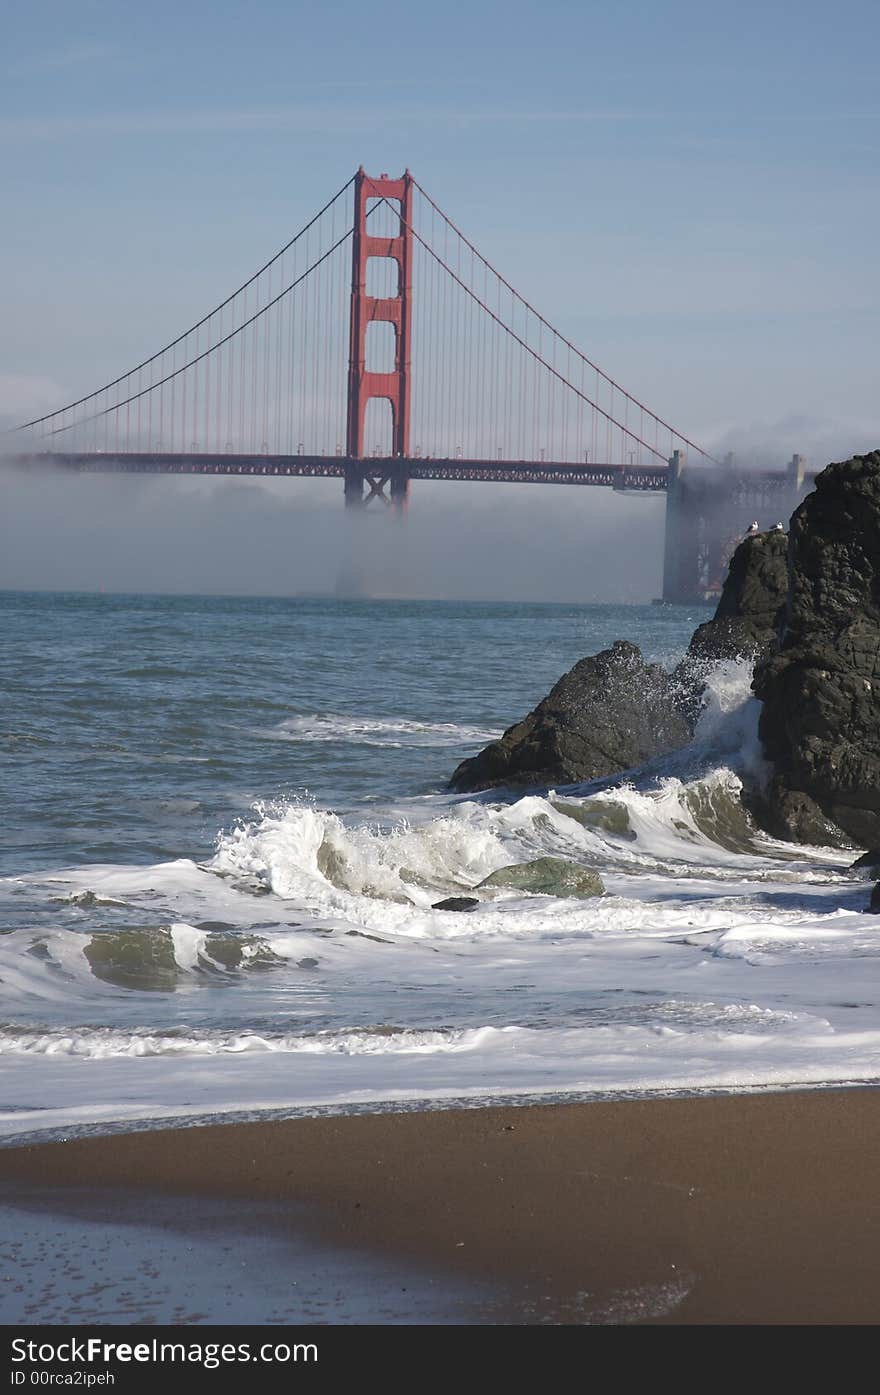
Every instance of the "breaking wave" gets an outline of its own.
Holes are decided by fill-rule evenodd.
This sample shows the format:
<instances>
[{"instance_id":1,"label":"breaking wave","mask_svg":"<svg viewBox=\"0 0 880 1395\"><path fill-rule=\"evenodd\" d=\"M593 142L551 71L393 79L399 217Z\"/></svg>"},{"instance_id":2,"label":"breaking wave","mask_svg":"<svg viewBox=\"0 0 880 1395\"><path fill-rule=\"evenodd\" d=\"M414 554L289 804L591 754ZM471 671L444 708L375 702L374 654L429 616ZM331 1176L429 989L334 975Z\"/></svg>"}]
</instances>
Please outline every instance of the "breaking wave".
<instances>
[{"instance_id":1,"label":"breaking wave","mask_svg":"<svg viewBox=\"0 0 880 1395\"><path fill-rule=\"evenodd\" d=\"M432 1053L443 1051L465 1051L478 1048L493 1029L450 1029L446 1031L391 1030L387 1026L346 1032L319 1032L308 1035L206 1031L196 1034L184 1030L163 1032L83 1027L67 1032L30 1030L0 1024L0 1055L72 1056L97 1060L123 1057L190 1056L196 1057L238 1055L250 1053L327 1055Z\"/></svg>"},{"instance_id":2,"label":"breaking wave","mask_svg":"<svg viewBox=\"0 0 880 1395\"><path fill-rule=\"evenodd\" d=\"M743 780L759 773L757 705L750 692L751 667L744 663L721 664L709 677L704 707L692 744L625 782L525 794L503 805L485 798L437 801L406 810L385 823L357 824L305 802L254 806L254 817L221 834L210 869L245 889L266 890L317 913L351 914L355 900L374 900L400 908L429 909L437 899L474 888L501 867L550 855L600 871L650 870L676 877L698 871L701 876L743 875L745 858L753 875L778 865L780 854L809 862L804 850L784 850L756 829L742 801Z\"/></svg>"}]
</instances>

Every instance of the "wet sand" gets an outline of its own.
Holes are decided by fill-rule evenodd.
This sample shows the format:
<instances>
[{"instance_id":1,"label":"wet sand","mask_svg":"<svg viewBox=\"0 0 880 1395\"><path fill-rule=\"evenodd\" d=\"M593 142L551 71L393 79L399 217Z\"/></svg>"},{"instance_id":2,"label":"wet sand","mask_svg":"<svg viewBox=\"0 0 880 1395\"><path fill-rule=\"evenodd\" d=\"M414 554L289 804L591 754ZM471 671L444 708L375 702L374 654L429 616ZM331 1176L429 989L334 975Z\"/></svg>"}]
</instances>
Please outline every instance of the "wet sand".
<instances>
[{"instance_id":1,"label":"wet sand","mask_svg":"<svg viewBox=\"0 0 880 1395\"><path fill-rule=\"evenodd\" d=\"M381 1253L330 1245L311 1235L306 1210L291 1202L259 1202L247 1198L174 1196L151 1193L148 1202L128 1188L36 1188L12 1184L0 1202L0 1325L228 1325L296 1326L324 1324L429 1325L490 1324L507 1321L513 1309L508 1295L493 1285L437 1273Z\"/></svg>"},{"instance_id":2,"label":"wet sand","mask_svg":"<svg viewBox=\"0 0 880 1395\"><path fill-rule=\"evenodd\" d=\"M239 1230L251 1204L253 1231L266 1226L265 1207L271 1202L275 1235L286 1223L330 1254L350 1253L461 1285L462 1296L475 1283L505 1296L503 1305L460 1320L516 1322L875 1323L880 1319L880 1207L876 1202L880 1141L880 1090L856 1089L328 1117L163 1130L0 1149L0 1179L9 1198L22 1186L41 1189L41 1205L64 1207L68 1188L88 1188L92 1218L101 1214L101 1188L115 1188L113 1206L131 1207L131 1222L148 1222L159 1195L228 1199Z\"/></svg>"}]
</instances>

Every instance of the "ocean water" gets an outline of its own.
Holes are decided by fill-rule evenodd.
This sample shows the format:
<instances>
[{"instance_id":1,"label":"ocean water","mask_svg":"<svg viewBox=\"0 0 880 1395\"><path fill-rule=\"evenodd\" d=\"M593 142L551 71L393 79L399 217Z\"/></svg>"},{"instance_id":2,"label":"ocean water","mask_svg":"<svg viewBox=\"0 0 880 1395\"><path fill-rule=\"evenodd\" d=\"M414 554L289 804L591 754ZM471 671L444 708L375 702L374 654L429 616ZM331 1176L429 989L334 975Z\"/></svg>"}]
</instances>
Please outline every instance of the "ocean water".
<instances>
[{"instance_id":1,"label":"ocean water","mask_svg":"<svg viewBox=\"0 0 880 1395\"><path fill-rule=\"evenodd\" d=\"M456 764L525 713L573 662L620 637L635 641L651 659L673 664L706 612L689 609L60 595L0 594L3 637L0 671L0 1133L8 1140L178 1119L470 1102L877 1081L880 1077L880 921L864 913L869 885L848 871L853 853L778 844L751 828L737 801L741 778L762 768L747 664L719 665L693 746L626 777L558 791L450 795L445 783ZM594 900L485 890L475 913L434 911L434 901L469 892L495 869L550 854L599 871L607 894Z\"/></svg>"}]
</instances>

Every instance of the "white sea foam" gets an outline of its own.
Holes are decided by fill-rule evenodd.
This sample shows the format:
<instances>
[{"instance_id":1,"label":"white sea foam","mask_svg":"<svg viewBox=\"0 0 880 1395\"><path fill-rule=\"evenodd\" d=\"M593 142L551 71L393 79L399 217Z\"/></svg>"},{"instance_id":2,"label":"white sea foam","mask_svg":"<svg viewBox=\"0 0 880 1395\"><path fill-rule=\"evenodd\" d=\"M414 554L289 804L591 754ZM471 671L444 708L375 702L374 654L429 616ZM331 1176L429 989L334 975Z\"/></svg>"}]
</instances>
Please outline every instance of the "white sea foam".
<instances>
[{"instance_id":1,"label":"white sea foam","mask_svg":"<svg viewBox=\"0 0 880 1395\"><path fill-rule=\"evenodd\" d=\"M499 730L446 722L431 722L408 719L353 716L330 713L316 713L308 715L299 715L282 721L267 734L278 739L297 742L358 744L382 747L418 746L431 747L456 747L495 740L502 734Z\"/></svg>"},{"instance_id":2,"label":"white sea foam","mask_svg":"<svg viewBox=\"0 0 880 1395\"><path fill-rule=\"evenodd\" d=\"M99 1060L156 1056L197 1057L269 1053L323 1055L394 1055L411 1053L460 1052L479 1048L491 1036L492 1029L433 1031L354 1031L339 1033L323 1032L305 1036L289 1034L262 1034L252 1031L236 1032L164 1033L86 1027L70 1032L57 1031L43 1032L0 1027L0 1056L15 1055L69 1056Z\"/></svg>"},{"instance_id":3,"label":"white sea foam","mask_svg":"<svg viewBox=\"0 0 880 1395\"><path fill-rule=\"evenodd\" d=\"M391 1049L383 1042L374 1050L350 1050L345 1045L312 1051L230 1050L226 1052L78 1055L75 1050L0 1054L0 1089L5 1106L0 1114L0 1132L9 1135L35 1129L68 1128L107 1121L363 1104L453 1099L498 1100L522 1095L552 1097L573 1093L618 1094L622 1091L733 1090L815 1084L831 1080L875 1082L880 1078L880 1034L874 1030L839 1032L819 1017L780 1033L742 1030L681 1031L670 1027L599 1027L592 1029L535 1031L519 1027L475 1031L467 1041Z\"/></svg>"},{"instance_id":4,"label":"white sea foam","mask_svg":"<svg viewBox=\"0 0 880 1395\"><path fill-rule=\"evenodd\" d=\"M694 745L723 758L739 773L762 782L768 771L758 736L760 704L751 691L752 663L742 659L717 662L706 675L702 712L698 718Z\"/></svg>"}]
</instances>

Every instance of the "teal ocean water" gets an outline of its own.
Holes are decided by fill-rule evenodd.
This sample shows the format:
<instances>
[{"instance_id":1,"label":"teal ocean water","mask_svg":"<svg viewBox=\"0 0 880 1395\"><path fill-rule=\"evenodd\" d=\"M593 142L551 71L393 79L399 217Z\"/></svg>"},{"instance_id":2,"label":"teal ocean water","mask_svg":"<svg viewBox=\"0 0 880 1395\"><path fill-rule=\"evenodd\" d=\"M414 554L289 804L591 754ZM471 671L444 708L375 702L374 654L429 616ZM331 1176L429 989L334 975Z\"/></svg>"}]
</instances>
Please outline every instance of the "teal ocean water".
<instances>
[{"instance_id":1,"label":"teal ocean water","mask_svg":"<svg viewBox=\"0 0 880 1395\"><path fill-rule=\"evenodd\" d=\"M685 608L472 604L0 593L3 634L0 798L15 817L4 841L2 872L109 860L141 862L168 857L207 857L220 828L249 810L253 801L278 801L310 793L324 806L346 811L441 790L455 765L528 710L577 659L625 635L658 661L675 660L704 612Z\"/></svg>"}]
</instances>

